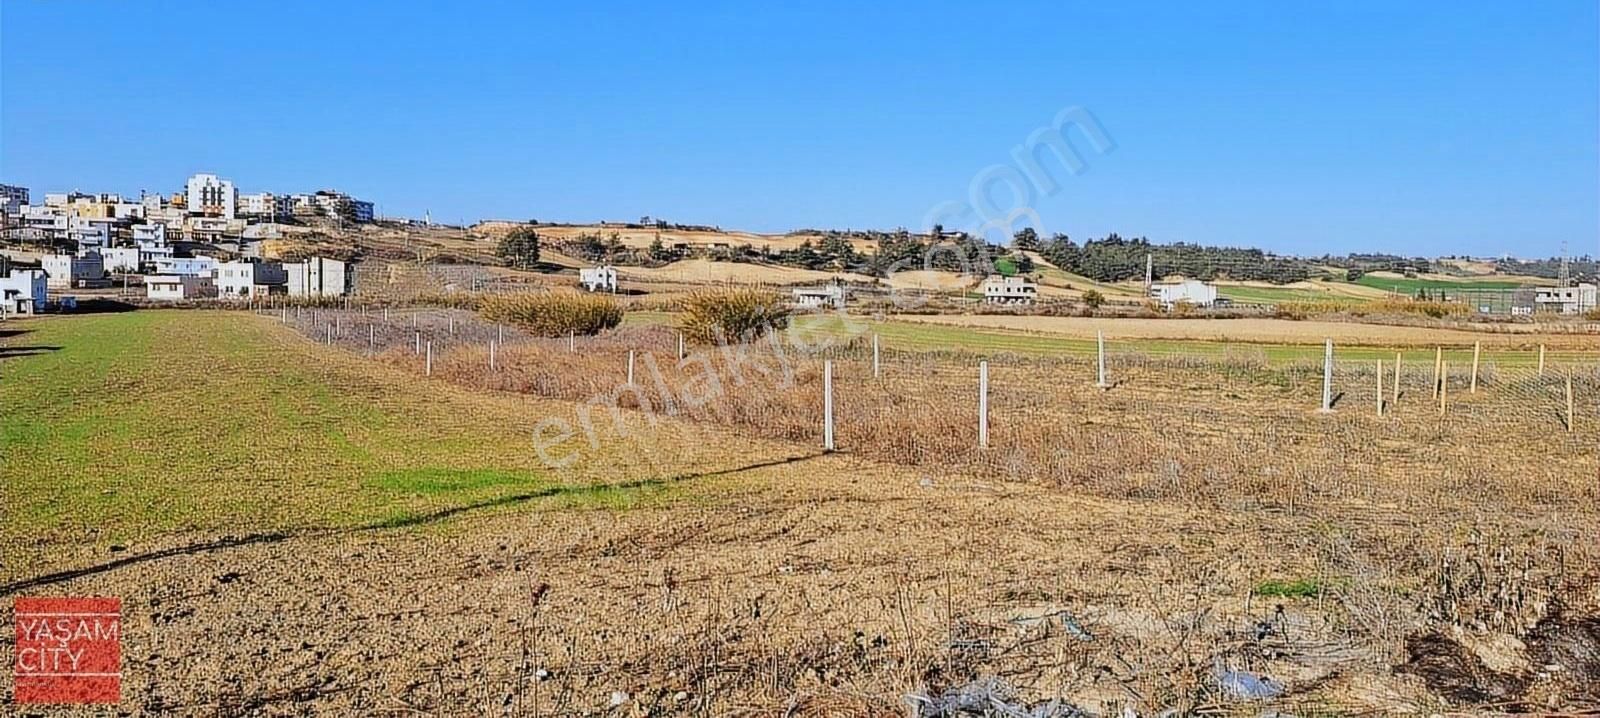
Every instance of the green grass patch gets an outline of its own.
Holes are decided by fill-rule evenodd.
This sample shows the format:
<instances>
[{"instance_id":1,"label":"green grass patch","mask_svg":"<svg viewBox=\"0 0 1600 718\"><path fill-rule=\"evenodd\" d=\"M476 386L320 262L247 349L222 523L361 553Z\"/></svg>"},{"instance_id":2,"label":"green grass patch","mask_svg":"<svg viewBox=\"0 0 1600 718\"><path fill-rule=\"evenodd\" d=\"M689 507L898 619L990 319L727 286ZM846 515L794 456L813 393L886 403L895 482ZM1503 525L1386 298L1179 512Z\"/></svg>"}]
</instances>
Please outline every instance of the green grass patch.
<instances>
[{"instance_id":1,"label":"green grass patch","mask_svg":"<svg viewBox=\"0 0 1600 718\"><path fill-rule=\"evenodd\" d=\"M1300 579L1282 580L1275 579L1265 581L1257 585L1253 590L1254 595L1261 597L1286 598L1314 598L1324 593L1328 586L1314 579Z\"/></svg>"},{"instance_id":2,"label":"green grass patch","mask_svg":"<svg viewBox=\"0 0 1600 718\"><path fill-rule=\"evenodd\" d=\"M1513 289L1524 286L1523 282L1508 280L1465 280L1455 281L1417 278L1377 276L1366 274L1357 279L1355 283L1361 285L1411 296L1424 289L1430 292L1481 289Z\"/></svg>"}]
</instances>

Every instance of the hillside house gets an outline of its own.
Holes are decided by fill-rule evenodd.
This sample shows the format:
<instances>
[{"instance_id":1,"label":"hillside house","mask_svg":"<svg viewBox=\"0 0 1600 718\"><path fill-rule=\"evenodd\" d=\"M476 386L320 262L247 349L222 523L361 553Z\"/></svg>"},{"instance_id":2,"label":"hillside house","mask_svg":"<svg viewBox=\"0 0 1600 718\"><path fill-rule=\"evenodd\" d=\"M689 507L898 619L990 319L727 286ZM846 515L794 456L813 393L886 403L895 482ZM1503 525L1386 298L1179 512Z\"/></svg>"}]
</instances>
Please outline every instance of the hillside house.
<instances>
[{"instance_id":1,"label":"hillside house","mask_svg":"<svg viewBox=\"0 0 1600 718\"><path fill-rule=\"evenodd\" d=\"M200 276L212 276L218 264L215 258L202 256L194 257L157 256L153 262L155 273L165 275Z\"/></svg>"},{"instance_id":2,"label":"hillside house","mask_svg":"<svg viewBox=\"0 0 1600 718\"><path fill-rule=\"evenodd\" d=\"M1180 303L1186 303L1198 307L1210 307L1217 303L1218 295L1216 286L1197 280L1185 280L1180 282L1157 283L1150 286L1149 296L1159 302L1164 309L1170 309Z\"/></svg>"},{"instance_id":3,"label":"hillside house","mask_svg":"<svg viewBox=\"0 0 1600 718\"><path fill-rule=\"evenodd\" d=\"M793 289L794 304L797 308L806 309L827 308L844 310L846 302L846 291L842 280L836 279L829 284L819 287L805 287Z\"/></svg>"},{"instance_id":4,"label":"hillside house","mask_svg":"<svg viewBox=\"0 0 1600 718\"><path fill-rule=\"evenodd\" d=\"M993 304L1034 304L1038 295L1038 284L1020 276L1005 277L996 275L988 277L982 285L985 302Z\"/></svg>"},{"instance_id":5,"label":"hillside house","mask_svg":"<svg viewBox=\"0 0 1600 718\"><path fill-rule=\"evenodd\" d=\"M0 317L22 315L31 315L43 310L47 301L48 280L46 272L41 269L23 269L13 268L4 276L0 276Z\"/></svg>"},{"instance_id":6,"label":"hillside house","mask_svg":"<svg viewBox=\"0 0 1600 718\"><path fill-rule=\"evenodd\" d=\"M323 257L312 257L303 262L293 263L284 263L282 267L286 275L286 293L291 296L347 296L355 291L355 274L350 263Z\"/></svg>"},{"instance_id":7,"label":"hillside house","mask_svg":"<svg viewBox=\"0 0 1600 718\"><path fill-rule=\"evenodd\" d=\"M602 265L598 267L580 269L580 283L586 291L597 292L601 291L614 293L618 291L618 284L617 273L614 267L609 265Z\"/></svg>"},{"instance_id":8,"label":"hillside house","mask_svg":"<svg viewBox=\"0 0 1600 718\"><path fill-rule=\"evenodd\" d=\"M213 279L209 276L183 275L153 275L146 278L145 282L148 299L174 301L213 298L217 297L217 290Z\"/></svg>"},{"instance_id":9,"label":"hillside house","mask_svg":"<svg viewBox=\"0 0 1600 718\"><path fill-rule=\"evenodd\" d=\"M41 258L41 267L48 276L48 286L57 289L88 288L100 287L108 285L103 260L97 250L87 250L78 255L51 255Z\"/></svg>"},{"instance_id":10,"label":"hillside house","mask_svg":"<svg viewBox=\"0 0 1600 718\"><path fill-rule=\"evenodd\" d=\"M235 261L218 264L215 276L215 282L219 295L223 298L245 298L287 293L288 276L283 264L251 261Z\"/></svg>"}]
</instances>

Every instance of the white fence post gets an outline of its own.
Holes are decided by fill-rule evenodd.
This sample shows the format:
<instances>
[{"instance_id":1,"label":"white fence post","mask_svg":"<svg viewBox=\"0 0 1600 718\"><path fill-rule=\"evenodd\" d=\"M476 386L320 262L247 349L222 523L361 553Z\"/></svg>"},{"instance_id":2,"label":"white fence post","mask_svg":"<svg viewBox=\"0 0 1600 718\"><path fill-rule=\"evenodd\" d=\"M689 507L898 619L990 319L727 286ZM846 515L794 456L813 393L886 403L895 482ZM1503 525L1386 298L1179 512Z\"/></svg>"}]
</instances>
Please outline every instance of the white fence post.
<instances>
[{"instance_id":1,"label":"white fence post","mask_svg":"<svg viewBox=\"0 0 1600 718\"><path fill-rule=\"evenodd\" d=\"M496 369L496 352L497 342L491 341L489 344L489 366L492 371Z\"/></svg>"},{"instance_id":2,"label":"white fence post","mask_svg":"<svg viewBox=\"0 0 1600 718\"><path fill-rule=\"evenodd\" d=\"M1477 389L1479 368L1479 363L1481 351L1481 342L1475 342L1473 354L1472 371L1470 379L1469 393L1475 394Z\"/></svg>"},{"instance_id":3,"label":"white fence post","mask_svg":"<svg viewBox=\"0 0 1600 718\"><path fill-rule=\"evenodd\" d=\"M989 378L988 365L986 361L981 361L979 369L979 421L978 432L980 448L987 448L989 444L988 419L988 390Z\"/></svg>"},{"instance_id":4,"label":"white fence post","mask_svg":"<svg viewBox=\"0 0 1600 718\"><path fill-rule=\"evenodd\" d=\"M504 340L503 331L503 324L497 323L496 327L497 329L497 342L503 344Z\"/></svg>"},{"instance_id":5,"label":"white fence post","mask_svg":"<svg viewBox=\"0 0 1600 718\"><path fill-rule=\"evenodd\" d=\"M1331 387L1333 363L1333 345L1331 339L1327 339L1325 347L1324 379L1323 383L1321 412L1330 412L1332 403L1332 394Z\"/></svg>"},{"instance_id":6,"label":"white fence post","mask_svg":"<svg viewBox=\"0 0 1600 718\"><path fill-rule=\"evenodd\" d=\"M369 323L369 353L375 352L375 325Z\"/></svg>"},{"instance_id":7,"label":"white fence post","mask_svg":"<svg viewBox=\"0 0 1600 718\"><path fill-rule=\"evenodd\" d=\"M627 386L634 386L635 350L629 350L627 366Z\"/></svg>"},{"instance_id":8,"label":"white fence post","mask_svg":"<svg viewBox=\"0 0 1600 718\"><path fill-rule=\"evenodd\" d=\"M448 331L450 336L454 336L455 332L455 322L453 314L448 314Z\"/></svg>"},{"instance_id":9,"label":"white fence post","mask_svg":"<svg viewBox=\"0 0 1600 718\"><path fill-rule=\"evenodd\" d=\"M575 332L569 330L569 352L575 352Z\"/></svg>"},{"instance_id":10,"label":"white fence post","mask_svg":"<svg viewBox=\"0 0 1600 718\"><path fill-rule=\"evenodd\" d=\"M873 375L875 379L881 378L881 367L880 344L879 334L873 334Z\"/></svg>"},{"instance_id":11,"label":"white fence post","mask_svg":"<svg viewBox=\"0 0 1600 718\"><path fill-rule=\"evenodd\" d=\"M1378 417L1382 417L1384 412L1383 370L1382 361L1378 360L1376 366L1376 408Z\"/></svg>"},{"instance_id":12,"label":"white fence post","mask_svg":"<svg viewBox=\"0 0 1600 718\"><path fill-rule=\"evenodd\" d=\"M1545 371L1545 346L1542 342L1539 347L1538 362L1538 375L1542 377Z\"/></svg>"},{"instance_id":13,"label":"white fence post","mask_svg":"<svg viewBox=\"0 0 1600 718\"><path fill-rule=\"evenodd\" d=\"M1107 381L1105 350L1103 331L1097 331L1097 335L1098 377L1096 386L1106 390L1110 386Z\"/></svg>"},{"instance_id":14,"label":"white fence post","mask_svg":"<svg viewBox=\"0 0 1600 718\"><path fill-rule=\"evenodd\" d=\"M835 451L833 405L833 370L831 360L825 360L824 367L824 447L826 451Z\"/></svg>"},{"instance_id":15,"label":"white fence post","mask_svg":"<svg viewBox=\"0 0 1600 718\"><path fill-rule=\"evenodd\" d=\"M420 354L422 349L422 341L420 331L416 331L414 334L414 355Z\"/></svg>"},{"instance_id":16,"label":"white fence post","mask_svg":"<svg viewBox=\"0 0 1600 718\"><path fill-rule=\"evenodd\" d=\"M426 353L425 376L431 376L432 370L433 358L432 345L431 340L426 343Z\"/></svg>"},{"instance_id":17,"label":"white fence post","mask_svg":"<svg viewBox=\"0 0 1600 718\"><path fill-rule=\"evenodd\" d=\"M686 355L685 352L685 339L682 333L679 333L677 338L678 350L678 359L680 362L684 360Z\"/></svg>"},{"instance_id":18,"label":"white fence post","mask_svg":"<svg viewBox=\"0 0 1600 718\"><path fill-rule=\"evenodd\" d=\"M334 333L332 325L325 325L326 331L326 342L330 347L333 343Z\"/></svg>"}]
</instances>

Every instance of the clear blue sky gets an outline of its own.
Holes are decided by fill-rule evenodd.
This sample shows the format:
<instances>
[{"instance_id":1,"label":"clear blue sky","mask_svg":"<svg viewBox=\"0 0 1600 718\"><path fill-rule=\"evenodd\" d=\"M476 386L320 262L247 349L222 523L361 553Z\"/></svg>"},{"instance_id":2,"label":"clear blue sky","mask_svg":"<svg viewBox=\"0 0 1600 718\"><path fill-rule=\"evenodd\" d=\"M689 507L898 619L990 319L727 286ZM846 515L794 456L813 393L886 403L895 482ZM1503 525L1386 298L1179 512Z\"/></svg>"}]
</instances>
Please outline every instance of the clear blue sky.
<instances>
[{"instance_id":1,"label":"clear blue sky","mask_svg":"<svg viewBox=\"0 0 1600 718\"><path fill-rule=\"evenodd\" d=\"M654 217L766 231L806 227L920 227L935 204L965 198L972 179L1068 106L1090 109L1116 144L1102 156L1080 141L1088 167L1078 177L1057 171L1061 192L1035 202L1044 229L1083 238L1113 231L1165 241L1255 245L1292 253L1364 251L1552 255L1566 239L1575 253L1600 252L1600 22L1594 1L1400 3L1220 3L806 3L804 7L583 3L111 3L7 1L0 5L0 180L44 191L172 191L195 171L215 171L247 191L302 191L333 186L377 202L382 213L470 221L487 217L579 221Z\"/></svg>"}]
</instances>

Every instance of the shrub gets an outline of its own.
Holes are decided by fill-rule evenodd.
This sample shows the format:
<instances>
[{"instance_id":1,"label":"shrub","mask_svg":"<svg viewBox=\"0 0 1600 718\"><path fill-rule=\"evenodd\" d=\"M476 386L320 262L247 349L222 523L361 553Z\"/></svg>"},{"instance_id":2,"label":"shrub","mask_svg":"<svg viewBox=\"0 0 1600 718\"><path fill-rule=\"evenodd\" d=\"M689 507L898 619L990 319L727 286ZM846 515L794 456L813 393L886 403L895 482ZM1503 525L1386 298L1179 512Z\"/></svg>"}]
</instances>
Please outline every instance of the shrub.
<instances>
[{"instance_id":1,"label":"shrub","mask_svg":"<svg viewBox=\"0 0 1600 718\"><path fill-rule=\"evenodd\" d=\"M1600 321L1600 308L1596 308L1588 311L1584 314L1585 319L1592 321Z\"/></svg>"},{"instance_id":2,"label":"shrub","mask_svg":"<svg viewBox=\"0 0 1600 718\"><path fill-rule=\"evenodd\" d=\"M712 343L719 340L736 341L758 338L771 330L784 328L788 325L789 311L781 296L773 292L757 289L737 288L731 289L697 291L683 298L680 303L682 314L680 327L687 338L700 343Z\"/></svg>"},{"instance_id":3,"label":"shrub","mask_svg":"<svg viewBox=\"0 0 1600 718\"><path fill-rule=\"evenodd\" d=\"M1096 309L1103 305L1105 301L1104 295L1097 290L1093 289L1089 289L1083 293L1082 298L1083 303L1092 309Z\"/></svg>"},{"instance_id":4,"label":"shrub","mask_svg":"<svg viewBox=\"0 0 1600 718\"><path fill-rule=\"evenodd\" d=\"M569 292L548 292L489 295L479 301L479 313L487 320L512 324L537 335L554 337L572 334L592 335L620 324L624 312L616 300L610 296Z\"/></svg>"},{"instance_id":5,"label":"shrub","mask_svg":"<svg viewBox=\"0 0 1600 718\"><path fill-rule=\"evenodd\" d=\"M496 252L510 266L522 269L532 269L537 266L540 258L540 241L536 231L529 227L517 227L509 232L499 243Z\"/></svg>"}]
</instances>

